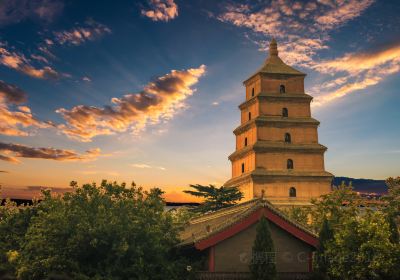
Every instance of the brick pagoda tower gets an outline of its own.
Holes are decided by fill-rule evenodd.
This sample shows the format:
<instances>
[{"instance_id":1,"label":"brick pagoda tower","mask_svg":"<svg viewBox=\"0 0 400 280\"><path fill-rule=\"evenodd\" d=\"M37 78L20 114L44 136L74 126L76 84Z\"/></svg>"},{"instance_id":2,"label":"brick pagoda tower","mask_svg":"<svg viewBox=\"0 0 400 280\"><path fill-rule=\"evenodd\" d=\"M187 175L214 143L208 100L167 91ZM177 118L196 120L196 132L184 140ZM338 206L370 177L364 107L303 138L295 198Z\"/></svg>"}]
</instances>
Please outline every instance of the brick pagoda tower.
<instances>
[{"instance_id":1,"label":"brick pagoda tower","mask_svg":"<svg viewBox=\"0 0 400 280\"><path fill-rule=\"evenodd\" d=\"M319 122L311 117L310 103L313 97L304 93L304 82L305 74L287 65L279 58L276 40L270 42L269 56L262 67L243 83L246 88L246 101L239 106L241 113L241 125L234 130L236 137L236 151L229 156L232 166L232 177L224 186L238 186L244 194L246 200L264 195L272 203L283 206L295 204L304 205L309 204L310 199L330 192L331 186L332 174L324 170L324 154L327 148L318 143L318 130Z\"/></svg>"}]
</instances>

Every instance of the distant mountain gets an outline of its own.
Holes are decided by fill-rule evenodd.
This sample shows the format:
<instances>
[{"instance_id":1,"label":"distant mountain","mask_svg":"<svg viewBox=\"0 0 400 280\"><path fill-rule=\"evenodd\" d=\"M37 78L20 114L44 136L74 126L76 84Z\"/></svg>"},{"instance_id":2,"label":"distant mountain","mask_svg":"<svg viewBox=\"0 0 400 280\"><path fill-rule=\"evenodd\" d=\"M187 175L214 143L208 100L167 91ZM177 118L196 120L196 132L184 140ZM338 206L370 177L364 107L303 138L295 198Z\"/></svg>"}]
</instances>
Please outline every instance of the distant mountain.
<instances>
[{"instance_id":1,"label":"distant mountain","mask_svg":"<svg viewBox=\"0 0 400 280\"><path fill-rule=\"evenodd\" d=\"M386 185L384 180L364 179L358 179L346 177L334 177L333 182L333 186L337 186L341 184L343 180L344 181L346 185L350 183L348 182L352 182L353 189L358 192L363 193L373 193L384 194L388 192L388 189Z\"/></svg>"}]
</instances>

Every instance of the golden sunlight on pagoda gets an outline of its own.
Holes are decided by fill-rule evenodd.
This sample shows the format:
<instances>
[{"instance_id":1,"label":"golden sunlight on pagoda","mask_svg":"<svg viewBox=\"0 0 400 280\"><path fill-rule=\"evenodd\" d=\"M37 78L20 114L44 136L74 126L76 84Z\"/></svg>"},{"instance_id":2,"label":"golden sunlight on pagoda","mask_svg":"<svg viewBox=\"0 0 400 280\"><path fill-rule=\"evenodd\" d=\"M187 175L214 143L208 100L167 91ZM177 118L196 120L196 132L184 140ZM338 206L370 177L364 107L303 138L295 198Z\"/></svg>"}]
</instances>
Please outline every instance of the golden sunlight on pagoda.
<instances>
[{"instance_id":1,"label":"golden sunlight on pagoda","mask_svg":"<svg viewBox=\"0 0 400 280\"><path fill-rule=\"evenodd\" d=\"M310 198L315 198L330 192L333 174L325 171L324 164L324 154L327 148L318 143L318 131L319 121L311 117L310 103L313 98L304 92L304 82L305 74L285 64L278 55L277 42L273 39L270 44L269 55L262 67L243 82L246 89L246 101L239 105L241 112L241 124L233 131L236 137L236 151L229 156L232 166L232 177L224 186L238 186L245 196L246 200L265 195L268 200L275 204L285 205L296 204L310 204Z\"/></svg>"}]
</instances>

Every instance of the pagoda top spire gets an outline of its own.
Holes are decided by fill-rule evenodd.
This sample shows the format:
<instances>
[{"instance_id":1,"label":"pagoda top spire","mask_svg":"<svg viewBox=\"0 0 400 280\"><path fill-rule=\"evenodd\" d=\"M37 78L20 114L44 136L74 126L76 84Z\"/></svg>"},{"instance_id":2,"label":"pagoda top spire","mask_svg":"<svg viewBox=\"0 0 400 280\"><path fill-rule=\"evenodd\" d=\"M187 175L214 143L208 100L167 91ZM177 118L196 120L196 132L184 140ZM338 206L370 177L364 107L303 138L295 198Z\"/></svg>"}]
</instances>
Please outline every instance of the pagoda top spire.
<instances>
[{"instance_id":1,"label":"pagoda top spire","mask_svg":"<svg viewBox=\"0 0 400 280\"><path fill-rule=\"evenodd\" d=\"M278 52L277 43L275 39L276 38L272 38L272 39L269 45L269 54L270 58L272 56L278 56Z\"/></svg>"},{"instance_id":2,"label":"pagoda top spire","mask_svg":"<svg viewBox=\"0 0 400 280\"><path fill-rule=\"evenodd\" d=\"M261 73L266 74L278 74L293 75L297 75L306 76L306 74L284 63L278 55L278 45L274 37L272 39L269 45L269 54L264 63L262 67L260 68L252 75L246 80L243 82L245 83L249 80L256 75Z\"/></svg>"}]
</instances>

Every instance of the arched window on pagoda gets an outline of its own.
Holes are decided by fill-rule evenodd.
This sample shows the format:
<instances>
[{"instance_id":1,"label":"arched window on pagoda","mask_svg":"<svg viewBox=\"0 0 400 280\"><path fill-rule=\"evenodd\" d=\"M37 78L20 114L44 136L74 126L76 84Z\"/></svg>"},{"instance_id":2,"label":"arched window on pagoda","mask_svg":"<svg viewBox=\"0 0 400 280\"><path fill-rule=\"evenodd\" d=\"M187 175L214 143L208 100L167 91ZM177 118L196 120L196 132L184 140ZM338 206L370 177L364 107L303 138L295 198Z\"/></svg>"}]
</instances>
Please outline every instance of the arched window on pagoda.
<instances>
[{"instance_id":1,"label":"arched window on pagoda","mask_svg":"<svg viewBox=\"0 0 400 280\"><path fill-rule=\"evenodd\" d=\"M280 92L281 94L285 93L285 86L284 85L280 85Z\"/></svg>"},{"instance_id":2,"label":"arched window on pagoda","mask_svg":"<svg viewBox=\"0 0 400 280\"><path fill-rule=\"evenodd\" d=\"M291 143L291 137L290 133L285 133L285 143Z\"/></svg>"},{"instance_id":3,"label":"arched window on pagoda","mask_svg":"<svg viewBox=\"0 0 400 280\"><path fill-rule=\"evenodd\" d=\"M288 117L288 109L286 108L282 108L282 117Z\"/></svg>"},{"instance_id":4,"label":"arched window on pagoda","mask_svg":"<svg viewBox=\"0 0 400 280\"><path fill-rule=\"evenodd\" d=\"M248 115L248 120L251 120L251 112L249 112Z\"/></svg>"},{"instance_id":5,"label":"arched window on pagoda","mask_svg":"<svg viewBox=\"0 0 400 280\"><path fill-rule=\"evenodd\" d=\"M252 98L254 96L255 92L254 88L252 88Z\"/></svg>"},{"instance_id":6,"label":"arched window on pagoda","mask_svg":"<svg viewBox=\"0 0 400 280\"><path fill-rule=\"evenodd\" d=\"M244 146L247 146L248 142L247 137L245 137L244 142Z\"/></svg>"},{"instance_id":7,"label":"arched window on pagoda","mask_svg":"<svg viewBox=\"0 0 400 280\"><path fill-rule=\"evenodd\" d=\"M297 196L296 192L296 188L292 187L289 189L289 197L296 197Z\"/></svg>"},{"instance_id":8,"label":"arched window on pagoda","mask_svg":"<svg viewBox=\"0 0 400 280\"><path fill-rule=\"evenodd\" d=\"M244 163L242 163L241 168L242 173L246 172L245 171L245 167Z\"/></svg>"},{"instance_id":9,"label":"arched window on pagoda","mask_svg":"<svg viewBox=\"0 0 400 280\"><path fill-rule=\"evenodd\" d=\"M294 167L293 160L292 159L288 159L287 162L287 169L293 169Z\"/></svg>"}]
</instances>

